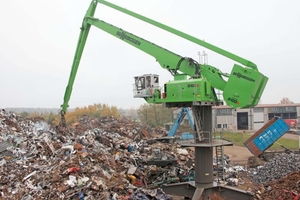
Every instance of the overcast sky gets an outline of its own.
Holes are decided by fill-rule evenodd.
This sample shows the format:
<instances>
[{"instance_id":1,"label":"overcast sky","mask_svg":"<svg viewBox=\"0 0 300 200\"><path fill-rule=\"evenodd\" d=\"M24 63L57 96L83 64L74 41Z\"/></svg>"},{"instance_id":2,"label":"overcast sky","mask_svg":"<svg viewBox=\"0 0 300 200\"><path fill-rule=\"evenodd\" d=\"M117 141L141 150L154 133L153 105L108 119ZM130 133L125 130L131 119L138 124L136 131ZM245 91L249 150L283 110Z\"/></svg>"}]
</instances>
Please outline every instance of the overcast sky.
<instances>
[{"instance_id":1,"label":"overcast sky","mask_svg":"<svg viewBox=\"0 0 300 200\"><path fill-rule=\"evenodd\" d=\"M300 83L299 79L300 71L300 0L254 0L250 1L232 0L187 0L183 1L173 0L109 0L111 2L173 27L245 58L257 64L259 70L270 78L262 97L262 103L279 103L283 97L287 97L296 103L300 103ZM65 90L68 80L75 50L83 17L91 0L23 0L5 1L1 0L0 5L0 93L0 108L11 107L36 107L59 108L62 103ZM79 68L69 104L71 108L79 107L96 103L105 103L123 108L138 108L141 104L145 103L143 99L133 98L132 86L133 82L133 76L149 73L159 74L161 85L172 78L168 71L161 68L154 58L104 32L96 27L92 27ZM195 44L107 7L99 3L95 16L100 19L124 29L181 55L191 57L199 61L198 51L205 51L208 55L208 63L218 68L224 72L230 73L232 67L235 62Z\"/></svg>"}]
</instances>

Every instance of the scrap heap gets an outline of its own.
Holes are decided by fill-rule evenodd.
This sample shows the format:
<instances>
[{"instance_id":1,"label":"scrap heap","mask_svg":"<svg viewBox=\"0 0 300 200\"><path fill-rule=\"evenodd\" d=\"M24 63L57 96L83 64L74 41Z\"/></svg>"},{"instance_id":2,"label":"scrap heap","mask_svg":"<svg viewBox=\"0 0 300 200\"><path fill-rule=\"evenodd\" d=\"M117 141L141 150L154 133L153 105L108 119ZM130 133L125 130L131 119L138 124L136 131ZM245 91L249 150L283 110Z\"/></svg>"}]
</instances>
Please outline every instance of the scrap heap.
<instances>
[{"instance_id":1,"label":"scrap heap","mask_svg":"<svg viewBox=\"0 0 300 200\"><path fill-rule=\"evenodd\" d=\"M146 127L141 127L127 120L117 120L111 117L106 117L99 120L85 116L80 119L78 124L72 127L68 133L58 133L47 124L42 118L33 120L23 119L14 113L1 109L0 117L0 199L102 199L172 199L158 188L163 183L179 182L178 174L189 169L185 166L186 161L193 160L193 153L173 144L162 144L152 140L149 131L156 131ZM152 149L159 149L163 152L169 152L165 155L160 157L161 160L151 160L153 154ZM180 158L180 160L175 159L177 165L168 165L174 161L169 158ZM146 165L149 160L159 165ZM159 166L162 159L167 166Z\"/></svg>"},{"instance_id":2,"label":"scrap heap","mask_svg":"<svg viewBox=\"0 0 300 200\"><path fill-rule=\"evenodd\" d=\"M300 173L299 171L297 172L293 172L283 177L278 180L271 181L267 183L259 185L255 185L253 189L254 189L255 195L255 199L262 200L272 200L276 199L283 200L296 200L300 199L300 189L299 185L300 181Z\"/></svg>"},{"instance_id":3,"label":"scrap heap","mask_svg":"<svg viewBox=\"0 0 300 200\"><path fill-rule=\"evenodd\" d=\"M300 199L300 154L290 153L276 153L273 158L266 163L262 166L258 167L256 171L249 173L249 176L256 185L254 187L254 191L256 199L263 199L267 200L276 199L280 199L284 200L287 199L291 199L295 200Z\"/></svg>"},{"instance_id":4,"label":"scrap heap","mask_svg":"<svg viewBox=\"0 0 300 200\"><path fill-rule=\"evenodd\" d=\"M0 110L0 199L20 199L24 200L39 199L78 199L82 200L103 199L115 200L154 199L173 199L159 188L163 184L192 181L194 177L194 153L190 148L183 149L177 144L161 143L152 138L152 133L161 133L161 128L153 129L137 124L125 119L119 120L112 117L106 117L99 119L84 116L66 132L61 133L52 128L41 118L23 119L14 113ZM256 199L283 199L298 198L300 179L300 154L279 154L263 166L259 166L256 171L240 166L226 166L225 184L233 186L246 185L250 187L248 192L253 192ZM248 173L248 177L243 176Z\"/></svg>"}]
</instances>

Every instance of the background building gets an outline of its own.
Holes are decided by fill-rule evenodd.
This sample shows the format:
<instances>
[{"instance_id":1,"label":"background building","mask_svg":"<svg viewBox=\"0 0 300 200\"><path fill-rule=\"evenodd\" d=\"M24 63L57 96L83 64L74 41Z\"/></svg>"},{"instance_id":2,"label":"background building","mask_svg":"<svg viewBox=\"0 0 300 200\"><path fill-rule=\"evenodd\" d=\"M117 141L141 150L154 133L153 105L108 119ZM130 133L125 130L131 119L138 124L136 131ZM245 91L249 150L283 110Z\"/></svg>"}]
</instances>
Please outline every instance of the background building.
<instances>
[{"instance_id":1,"label":"background building","mask_svg":"<svg viewBox=\"0 0 300 200\"><path fill-rule=\"evenodd\" d=\"M258 130L266 123L271 119L276 116L278 116L285 120L292 128L296 128L298 120L300 123L300 103L294 103L292 104L260 104L252 108L246 109L234 109L228 106L215 106L212 108L213 122L213 127L217 130L226 130L230 131L243 130ZM173 119L175 120L180 112L181 108L174 110L173 115ZM184 119L183 123L188 123L187 115ZM192 112L190 109L191 115L192 117Z\"/></svg>"},{"instance_id":2,"label":"background building","mask_svg":"<svg viewBox=\"0 0 300 200\"><path fill-rule=\"evenodd\" d=\"M240 130L258 130L266 123L271 119L276 116L278 116L285 120L293 129L297 126L297 122L300 117L299 115L300 111L300 104L259 104L253 108L245 109L233 109L227 106L213 106L213 126L217 129Z\"/></svg>"}]
</instances>

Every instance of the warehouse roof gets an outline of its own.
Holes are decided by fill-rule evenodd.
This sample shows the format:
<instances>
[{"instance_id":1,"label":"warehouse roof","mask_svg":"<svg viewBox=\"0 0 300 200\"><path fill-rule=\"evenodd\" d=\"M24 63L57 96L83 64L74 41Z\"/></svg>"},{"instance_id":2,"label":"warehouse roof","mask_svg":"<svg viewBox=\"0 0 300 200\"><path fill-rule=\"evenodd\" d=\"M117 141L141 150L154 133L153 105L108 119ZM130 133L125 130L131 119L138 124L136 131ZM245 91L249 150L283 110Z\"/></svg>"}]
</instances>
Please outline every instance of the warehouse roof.
<instances>
[{"instance_id":1,"label":"warehouse roof","mask_svg":"<svg viewBox=\"0 0 300 200\"><path fill-rule=\"evenodd\" d=\"M300 107L300 103L295 103L291 104L259 104L256 106L254 107L261 107L259 108L264 107L293 107L297 106L295 107ZM231 108L231 107L226 105L223 105L219 106L214 106L212 107L216 109L220 108L218 109L225 108Z\"/></svg>"}]
</instances>

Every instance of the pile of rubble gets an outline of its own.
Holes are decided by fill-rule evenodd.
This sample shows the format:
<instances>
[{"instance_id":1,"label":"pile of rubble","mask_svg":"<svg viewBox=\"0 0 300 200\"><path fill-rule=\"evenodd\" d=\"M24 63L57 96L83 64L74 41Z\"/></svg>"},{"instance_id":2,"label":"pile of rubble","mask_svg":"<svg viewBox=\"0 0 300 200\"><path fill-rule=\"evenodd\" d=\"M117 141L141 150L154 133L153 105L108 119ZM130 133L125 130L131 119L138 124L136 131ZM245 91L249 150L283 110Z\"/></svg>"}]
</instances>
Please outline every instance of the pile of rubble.
<instances>
[{"instance_id":1,"label":"pile of rubble","mask_svg":"<svg viewBox=\"0 0 300 200\"><path fill-rule=\"evenodd\" d=\"M299 171L297 172L293 172L283 177L278 180L271 181L267 183L263 184L256 184L252 185L252 188L249 188L249 192L253 192L254 194L254 199L257 200L271 200L275 199L286 200L296 200L300 199L300 173Z\"/></svg>"},{"instance_id":2,"label":"pile of rubble","mask_svg":"<svg viewBox=\"0 0 300 200\"><path fill-rule=\"evenodd\" d=\"M88 116L84 116L79 119L79 121L73 124L73 130L76 134L80 134L84 132L84 131L91 130L95 128L100 128L104 131L112 132L116 132L122 136L128 137L132 139L136 139L136 137L150 138L152 137L150 133L156 133L162 135L166 134L166 130L161 127L151 128L146 126L142 126L129 120L130 119L122 118L121 120L115 119L115 118L111 116L107 116L103 117L100 119L96 119L92 117Z\"/></svg>"},{"instance_id":3,"label":"pile of rubble","mask_svg":"<svg viewBox=\"0 0 300 200\"><path fill-rule=\"evenodd\" d=\"M277 180L293 172L297 172L300 171L300 161L299 163L300 158L300 154L289 153L276 153L273 158L263 165L263 166L259 167L257 171L249 175L253 181L253 182L261 184L267 183L274 180Z\"/></svg>"},{"instance_id":4,"label":"pile of rubble","mask_svg":"<svg viewBox=\"0 0 300 200\"><path fill-rule=\"evenodd\" d=\"M300 172L293 172L288 175L278 180L269 182L270 183L265 184L265 188L261 196L261 199L269 200L276 199L300 199Z\"/></svg>"},{"instance_id":5,"label":"pile of rubble","mask_svg":"<svg viewBox=\"0 0 300 200\"><path fill-rule=\"evenodd\" d=\"M162 143L152 138L152 133L164 134L162 128L152 129L135 123L126 119L118 120L112 117L105 117L98 119L85 116L64 131L52 128L41 118L23 119L14 113L0 110L0 199L20 199L24 200L41 199L78 199L82 200L103 199L115 200L154 199L173 199L164 193L159 187L163 184L193 181L195 173L194 166L194 152L190 148L182 149L179 144ZM278 191L287 195L298 195L298 189L300 174L293 173L287 177L280 179L292 172L299 171L300 167L299 161L300 155L296 154L282 154L275 155L271 161L260 167L254 172L241 166L231 166L226 162L224 179L220 182L227 185L234 186L249 184L249 176L255 184L252 188L257 199L271 199L277 195ZM271 181L281 179L277 182Z\"/></svg>"},{"instance_id":6,"label":"pile of rubble","mask_svg":"<svg viewBox=\"0 0 300 200\"><path fill-rule=\"evenodd\" d=\"M274 153L271 159L262 166L259 166L248 171L248 177L255 183L250 190L254 193L255 199L273 200L274 199L300 199L300 164L299 162L300 158L300 154L290 153Z\"/></svg>"},{"instance_id":7,"label":"pile of rubble","mask_svg":"<svg viewBox=\"0 0 300 200\"><path fill-rule=\"evenodd\" d=\"M158 187L165 183L175 183L181 181L189 180L188 171L192 169L193 151L182 149L177 145L159 143L151 139L150 129L138 126L128 121L120 121L110 117L103 118L99 120L85 116L74 126L72 131L65 133L60 133L53 129L42 119L30 120L21 118L14 113L0 110L0 198L29 200L30 199L106 199L114 200L118 199L172 199ZM153 149L159 149L163 152L167 152L167 156L161 156L159 160L153 160ZM157 165L146 165L149 161L156 162ZM175 157L176 165L168 165L168 162L173 162ZM167 167L163 166L167 162Z\"/></svg>"}]
</instances>

